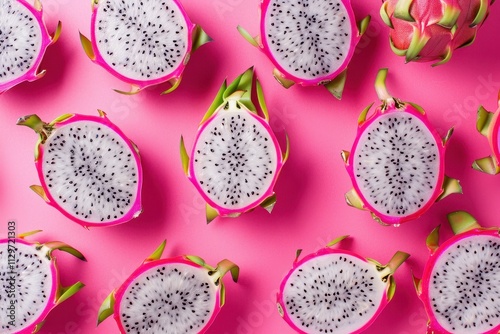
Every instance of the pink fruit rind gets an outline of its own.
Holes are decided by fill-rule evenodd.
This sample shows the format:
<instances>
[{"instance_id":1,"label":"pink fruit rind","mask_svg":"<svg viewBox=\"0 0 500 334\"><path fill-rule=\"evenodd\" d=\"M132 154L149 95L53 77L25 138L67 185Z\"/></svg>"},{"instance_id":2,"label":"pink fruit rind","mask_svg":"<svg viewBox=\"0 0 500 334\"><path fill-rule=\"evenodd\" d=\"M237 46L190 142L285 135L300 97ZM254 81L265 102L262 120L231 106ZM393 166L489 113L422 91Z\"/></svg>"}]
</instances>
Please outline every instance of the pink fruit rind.
<instances>
[{"instance_id":1,"label":"pink fruit rind","mask_svg":"<svg viewBox=\"0 0 500 334\"><path fill-rule=\"evenodd\" d=\"M120 320L120 305L124 294L127 289L138 276L150 269L169 264L185 264L203 270L207 270L199 265L180 256L176 257L151 261L146 262L134 271L115 293L114 318L117 323L121 333L126 333L125 329L124 329ZM213 312L209 320L205 324L204 328L198 334L204 334L214 321L221 308L220 305L220 297L217 292Z\"/></svg>"},{"instance_id":2,"label":"pink fruit rind","mask_svg":"<svg viewBox=\"0 0 500 334\"><path fill-rule=\"evenodd\" d=\"M488 0L441 0L425 1L421 0L410 2L402 0L385 0L381 10L382 17L387 25L391 28L390 39L396 54L406 56L406 61L417 61L421 62L438 61L435 66L449 61L455 49L471 44L474 40L479 27L483 24L488 15L489 7L493 2ZM396 5L400 6L401 11L397 18L395 11Z\"/></svg>"},{"instance_id":3,"label":"pink fruit rind","mask_svg":"<svg viewBox=\"0 0 500 334\"><path fill-rule=\"evenodd\" d=\"M255 113L249 112L249 114L265 128L272 139L273 143L275 147L277 166L273 179L269 187L263 195L257 200L242 208L234 209L230 209L222 207L217 204L207 196L196 178L194 171L194 159L190 159L188 178L194 185L205 201L212 207L217 210L220 216L228 216L245 212L254 208L260 204L267 198L274 194L274 187L281 170L284 164L284 161L281 149L277 139L269 124L261 117ZM200 136L213 119L217 116L218 112L224 112L224 110L219 110L203 123L200 125L191 153L191 157L195 156L195 151Z\"/></svg>"},{"instance_id":4,"label":"pink fruit rind","mask_svg":"<svg viewBox=\"0 0 500 334\"><path fill-rule=\"evenodd\" d=\"M428 120L426 116L410 104L405 104L404 111L416 117L424 123L435 139L439 154L439 169L433 194L425 205L411 215L399 217L386 215L375 208L368 202L359 187L354 172L354 156L362 134L369 125L376 121L378 117L384 114L403 112L402 111L390 106L385 111L380 107L364 122L358 125L357 136L356 136L346 168L351 179L355 190L363 202L364 207L377 216L382 222L393 225L400 224L417 218L427 211L443 192L443 185L445 176L444 165L445 150L446 146L440 136Z\"/></svg>"},{"instance_id":5,"label":"pink fruit rind","mask_svg":"<svg viewBox=\"0 0 500 334\"><path fill-rule=\"evenodd\" d=\"M419 297L423 303L427 315L429 320L427 331L428 334L452 334L445 330L437 321L433 313L429 295L429 287L431 278L431 274L438 258L451 246L464 239L477 236L489 236L497 238L500 238L499 231L496 229L487 229L478 228L461 233L445 241L435 252L431 253L428 261L424 269L424 270L421 282L421 292L419 293ZM494 328L482 334L497 334L500 330L500 324Z\"/></svg>"},{"instance_id":6,"label":"pink fruit rind","mask_svg":"<svg viewBox=\"0 0 500 334\"><path fill-rule=\"evenodd\" d=\"M106 69L110 73L125 82L138 87L141 90L151 86L163 83L173 79L179 79L181 76L189 60L192 48L193 38L193 33L196 27L196 25L192 23L181 4L178 0L171 0L177 5L185 20L188 31L188 38L186 46L186 51L183 57L183 60L175 70L164 76L156 79L146 80L137 80L126 77L118 72L105 61L100 53L96 43L96 22L97 12L99 4L93 4L93 9L91 19L91 41L95 59L91 59L92 61Z\"/></svg>"},{"instance_id":7,"label":"pink fruit rind","mask_svg":"<svg viewBox=\"0 0 500 334\"><path fill-rule=\"evenodd\" d=\"M493 152L493 156L497 163L497 165L500 165L500 147L499 143L500 119L499 117L500 113L500 109L495 112L491 121L492 126L490 128L490 133L488 137L489 144Z\"/></svg>"},{"instance_id":8,"label":"pink fruit rind","mask_svg":"<svg viewBox=\"0 0 500 334\"><path fill-rule=\"evenodd\" d=\"M51 280L52 288L50 294L47 299L47 303L43 311L38 318L34 321L32 325L16 333L21 334L30 334L34 333L36 326L42 322L46 318L49 313L56 305L56 291L59 283L59 279L58 272L55 265L55 260L50 262L50 268L52 276L52 282ZM20 238L16 238L14 243L18 243L33 247L35 247L35 245ZM5 243L12 243L11 239L1 239L0 244Z\"/></svg>"},{"instance_id":9,"label":"pink fruit rind","mask_svg":"<svg viewBox=\"0 0 500 334\"><path fill-rule=\"evenodd\" d=\"M266 23L265 17L270 3L273 0L262 0L261 5L260 35L262 44L259 48L272 62L274 66L278 69L285 78L293 81L303 86L314 86L328 82L334 79L342 72L346 69L354 53L355 48L361 39L356 22L355 17L350 0L341 0L345 7L348 13L351 25L351 39L349 51L342 65L334 72L328 76L307 80L308 79L299 78L290 73L279 64L271 53L269 45L267 41L267 35L265 27Z\"/></svg>"},{"instance_id":10,"label":"pink fruit rind","mask_svg":"<svg viewBox=\"0 0 500 334\"><path fill-rule=\"evenodd\" d=\"M41 144L37 145L38 157L35 161L37 172L42 186L48 199L47 203L55 208L68 218L85 227L102 226L109 226L124 223L136 217L142 210L142 206L141 202L142 196L142 184L143 180L142 173L142 167L140 163L140 157L132 143L118 127L110 121L107 117L82 115L80 114L73 114L71 117L61 122L56 123L55 127L67 125L79 121L89 121L98 123L111 129L122 138L130 149L137 164L138 181L137 186L137 195L129 211L122 217L116 220L103 223L95 223L82 220L63 209L55 200L46 184L42 167L43 163L44 146Z\"/></svg>"},{"instance_id":11,"label":"pink fruit rind","mask_svg":"<svg viewBox=\"0 0 500 334\"><path fill-rule=\"evenodd\" d=\"M25 81L33 82L39 78L38 73L37 73L41 62L48 46L53 43L52 37L49 33L45 24L43 20L43 9L37 10L30 4L25 0L15 0L24 6L32 13L40 28L41 35L42 41L41 39L40 51L35 60L31 68L23 75L15 79L5 83L0 84L0 94L17 85Z\"/></svg>"},{"instance_id":12,"label":"pink fruit rind","mask_svg":"<svg viewBox=\"0 0 500 334\"><path fill-rule=\"evenodd\" d=\"M28 242L23 238L41 231L37 230L20 235L13 239L0 239L0 244L4 243L9 245L9 254L12 243L14 239L15 244L23 244L27 246L36 248L40 246L44 246L50 249L45 255L49 262L49 267L52 277L50 294L47 297L47 303L39 316L35 319L25 328L17 332L19 334L31 334L36 332L40 329L49 313L59 304L79 291L84 286L80 281L69 287L63 287L60 283L60 279L55 257L50 253L54 250L59 249L69 253L83 261L86 261L85 257L78 251L72 247L64 243L56 241L43 244L36 242Z\"/></svg>"},{"instance_id":13,"label":"pink fruit rind","mask_svg":"<svg viewBox=\"0 0 500 334\"><path fill-rule=\"evenodd\" d=\"M316 258L322 256L332 254L343 254L352 256L361 260L368 263L367 259L351 251L339 249L334 249L327 247L321 249L315 253L305 256L302 260L294 262L292 268L285 277L281 283L279 292L277 294L277 302L280 306L283 311L282 317L289 325L292 328L298 333L303 334L309 334L303 331L295 325L291 319L286 311L285 302L283 294L284 289L288 280L295 270L297 268L308 261ZM389 302L385 293L380 300L380 304L378 308L371 319L363 326L355 331L351 334L357 334L361 333L365 330L372 324L382 311Z\"/></svg>"}]
</instances>

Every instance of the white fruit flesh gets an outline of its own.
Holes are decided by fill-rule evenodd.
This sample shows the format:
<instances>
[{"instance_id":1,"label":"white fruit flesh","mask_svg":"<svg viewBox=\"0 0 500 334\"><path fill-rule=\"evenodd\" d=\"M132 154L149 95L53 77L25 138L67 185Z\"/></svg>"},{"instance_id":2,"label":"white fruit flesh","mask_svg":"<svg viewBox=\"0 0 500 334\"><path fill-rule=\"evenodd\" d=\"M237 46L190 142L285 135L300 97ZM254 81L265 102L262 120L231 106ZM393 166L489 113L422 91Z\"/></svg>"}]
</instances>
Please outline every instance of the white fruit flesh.
<instances>
[{"instance_id":1,"label":"white fruit flesh","mask_svg":"<svg viewBox=\"0 0 500 334\"><path fill-rule=\"evenodd\" d=\"M284 288L283 295L285 306L285 311L297 327L310 334L323 333L350 333L362 327L373 318L385 295L386 287L374 265L353 256L346 254L333 253L315 257L296 268L287 280Z\"/></svg>"},{"instance_id":2,"label":"white fruit flesh","mask_svg":"<svg viewBox=\"0 0 500 334\"><path fill-rule=\"evenodd\" d=\"M408 113L402 111L384 114L371 123L363 132L354 151L354 160L353 168L356 182L366 201L378 212L388 216L399 217L408 216L418 211L427 204L436 191L440 167L440 154L435 137L420 119Z\"/></svg>"},{"instance_id":3,"label":"white fruit flesh","mask_svg":"<svg viewBox=\"0 0 500 334\"><path fill-rule=\"evenodd\" d=\"M246 110L236 107L236 104L229 104L227 110L220 110L209 122L199 135L194 150L194 175L204 193L208 197L220 207L231 209L239 209L247 206L262 198L272 185L277 168L277 149L268 129Z\"/></svg>"},{"instance_id":4,"label":"white fruit flesh","mask_svg":"<svg viewBox=\"0 0 500 334\"><path fill-rule=\"evenodd\" d=\"M53 275L50 266L50 262L41 251L36 250L34 246L27 245L19 243L8 245L6 241L0 244L0 290L0 333L5 334L10 333L14 333L33 324L47 307L53 286Z\"/></svg>"},{"instance_id":5,"label":"white fruit flesh","mask_svg":"<svg viewBox=\"0 0 500 334\"><path fill-rule=\"evenodd\" d=\"M198 333L207 323L211 317L215 308L217 288L208 275L207 270L180 263L172 263L153 267L142 273L129 284L124 293L120 305L120 322L127 333Z\"/></svg>"},{"instance_id":6,"label":"white fruit flesh","mask_svg":"<svg viewBox=\"0 0 500 334\"><path fill-rule=\"evenodd\" d=\"M27 73L33 66L40 52L42 41L42 32L38 22L33 15L27 8L17 1L13 0L0 0L0 84L6 83L18 78Z\"/></svg>"},{"instance_id":7,"label":"white fruit flesh","mask_svg":"<svg viewBox=\"0 0 500 334\"><path fill-rule=\"evenodd\" d=\"M77 121L57 128L45 142L42 166L43 177L49 191L56 203L71 215L83 221L101 223L118 220L128 213L136 198L138 190L138 166L130 147L115 131L103 124L91 121Z\"/></svg>"},{"instance_id":8,"label":"white fruit flesh","mask_svg":"<svg viewBox=\"0 0 500 334\"><path fill-rule=\"evenodd\" d=\"M272 0L268 7L265 18L265 38L273 57L283 68L287 72L296 77L307 80L325 77L337 71L345 61L351 47L352 34L350 17L342 1L304 0Z\"/></svg>"},{"instance_id":9,"label":"white fruit flesh","mask_svg":"<svg viewBox=\"0 0 500 334\"><path fill-rule=\"evenodd\" d=\"M155 1L149 0L140 1L128 0L104 0L99 2L97 10L95 28L96 44L105 62L118 73L132 80L137 80L141 81L158 79L168 75L175 71L182 63L187 53L188 31L187 23L177 3L172 0Z\"/></svg>"},{"instance_id":10,"label":"white fruit flesh","mask_svg":"<svg viewBox=\"0 0 500 334\"><path fill-rule=\"evenodd\" d=\"M435 319L449 332L466 334L473 333L482 333L500 325L500 293L498 288L500 284L500 239L490 236L484 236L467 237L450 246L437 260L431 273L429 289L430 302Z\"/></svg>"}]
</instances>

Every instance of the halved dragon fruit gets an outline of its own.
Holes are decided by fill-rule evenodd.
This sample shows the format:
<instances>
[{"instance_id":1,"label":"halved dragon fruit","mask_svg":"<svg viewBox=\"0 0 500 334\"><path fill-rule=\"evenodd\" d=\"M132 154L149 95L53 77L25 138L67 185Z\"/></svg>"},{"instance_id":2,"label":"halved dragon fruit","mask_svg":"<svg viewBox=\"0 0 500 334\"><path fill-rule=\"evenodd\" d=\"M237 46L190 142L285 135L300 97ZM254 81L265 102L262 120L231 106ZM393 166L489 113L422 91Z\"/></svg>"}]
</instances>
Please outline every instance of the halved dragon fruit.
<instances>
[{"instance_id":1,"label":"halved dragon fruit","mask_svg":"<svg viewBox=\"0 0 500 334\"><path fill-rule=\"evenodd\" d=\"M81 43L88 57L93 61L124 82L131 84L131 92L115 91L126 94L135 94L147 87L167 82L172 86L161 94L169 93L177 88L181 81L184 69L189 60L192 53L200 46L212 40L201 27L192 23L178 0L166 0L161 2L149 0L140 1L126 0L92 0L91 40L80 33Z\"/></svg>"},{"instance_id":2,"label":"halved dragon fruit","mask_svg":"<svg viewBox=\"0 0 500 334\"><path fill-rule=\"evenodd\" d=\"M333 1L311 0L306 1L288 0L262 0L261 8L260 36L253 37L239 25L238 29L245 39L265 53L275 65L274 76L286 89L297 83L304 86L324 85L336 98L341 99L346 79L346 69L354 53L355 48L367 28L371 17L366 17L357 24L355 19L350 0L337 0Z\"/></svg>"},{"instance_id":3,"label":"halved dragon fruit","mask_svg":"<svg viewBox=\"0 0 500 334\"><path fill-rule=\"evenodd\" d=\"M277 140L269 124L269 115L260 83L256 80L258 102L264 118L260 117L251 99L254 73L252 67L232 82L229 86L224 82L211 106L202 119L190 159L181 137L181 157L185 173L207 203L206 214L208 223L220 215L234 217L260 206L271 212L277 200L273 189L281 169L288 157L289 148L288 139L286 152L282 153Z\"/></svg>"},{"instance_id":4,"label":"halved dragon fruit","mask_svg":"<svg viewBox=\"0 0 500 334\"><path fill-rule=\"evenodd\" d=\"M499 135L500 129L500 123L499 119L500 109L493 113L488 111L481 105L478 110L476 127L479 132L487 138L493 154L490 156L476 160L472 166L474 169L493 175L500 173L500 139ZM498 103L500 107L500 95L499 93Z\"/></svg>"},{"instance_id":5,"label":"halved dragon fruit","mask_svg":"<svg viewBox=\"0 0 500 334\"><path fill-rule=\"evenodd\" d=\"M239 267L225 259L218 263L217 267L211 267L202 259L196 256L186 256L164 259L160 259L166 244L165 240L124 283L107 297L100 308L98 318L98 324L113 314L121 333L204 333L214 321L225 301L225 287L223 283L223 277L230 270L233 279L236 283L239 273Z\"/></svg>"},{"instance_id":6,"label":"halved dragon fruit","mask_svg":"<svg viewBox=\"0 0 500 334\"><path fill-rule=\"evenodd\" d=\"M396 270L410 255L399 250L385 266L374 260L362 257L352 252L340 249L330 248L348 236L344 236L334 240L316 253L308 255L299 261L300 250L298 251L293 267L281 283L277 299L278 312L295 332L309 334L332 333L359 333L367 329L381 312L394 295L396 287L393 275Z\"/></svg>"},{"instance_id":7,"label":"halved dragon fruit","mask_svg":"<svg viewBox=\"0 0 500 334\"><path fill-rule=\"evenodd\" d=\"M85 262L85 257L77 250L67 244L57 241L41 243L25 241L25 237L41 231L34 231L16 236L9 232L9 239L0 239L0 287L2 292L0 296L0 333L10 333L29 334L37 332L42 326L46 317L52 309L79 291L84 285L80 281L68 287L63 287L59 281L58 268L53 252L57 250L66 252Z\"/></svg>"},{"instance_id":8,"label":"halved dragon fruit","mask_svg":"<svg viewBox=\"0 0 500 334\"><path fill-rule=\"evenodd\" d=\"M388 69L381 69L378 73L375 85L378 96L382 103L371 116L367 116L373 104L364 109L358 120L358 131L351 152L343 151L342 157L353 183L353 189L346 193L346 200L349 205L361 209L369 210L373 218L382 224L389 224L397 226L402 223L419 217L435 202L453 193L461 193L462 189L458 181L444 175L444 156L447 143L453 132L452 128L442 139L429 122L423 109L414 103L402 101L389 95L385 83Z\"/></svg>"},{"instance_id":9,"label":"halved dragon fruit","mask_svg":"<svg viewBox=\"0 0 500 334\"><path fill-rule=\"evenodd\" d=\"M385 23L391 28L390 35L390 44L394 53L400 56L405 56L406 62L415 61L432 61L439 65L449 61L455 49L467 46L474 42L478 29L484 22L488 15L490 5L494 1L486 0L386 0L381 7L380 14Z\"/></svg>"},{"instance_id":10,"label":"halved dragon fruit","mask_svg":"<svg viewBox=\"0 0 500 334\"><path fill-rule=\"evenodd\" d=\"M456 211L447 216L455 236L445 242L439 247L439 226L433 230L426 240L427 246L431 254L424 270L422 280L414 278L415 286L429 318L427 333L440 334L451 333L470 334L474 333L497 334L500 330L500 301L498 297L498 287L500 283L500 241L499 228L482 228L471 215L463 211Z\"/></svg>"},{"instance_id":11,"label":"halved dragon fruit","mask_svg":"<svg viewBox=\"0 0 500 334\"><path fill-rule=\"evenodd\" d=\"M41 2L36 0L32 6L26 0L0 0L0 94L20 83L26 81L33 81L45 76L45 70L39 71L39 66L48 46L56 42L59 37L61 30L61 21L52 35L49 34L43 20L43 14Z\"/></svg>"},{"instance_id":12,"label":"halved dragon fruit","mask_svg":"<svg viewBox=\"0 0 500 334\"><path fill-rule=\"evenodd\" d=\"M37 115L31 115L20 118L16 124L28 126L40 136L35 149L35 163L42 186L32 184L31 189L43 198L47 203L56 208L69 218L85 227L114 225L126 222L138 216L142 211L141 203L142 169L138 149L117 126L110 122L105 113L99 110L99 116L90 116L75 114L65 114L48 123L43 122Z\"/></svg>"}]
</instances>

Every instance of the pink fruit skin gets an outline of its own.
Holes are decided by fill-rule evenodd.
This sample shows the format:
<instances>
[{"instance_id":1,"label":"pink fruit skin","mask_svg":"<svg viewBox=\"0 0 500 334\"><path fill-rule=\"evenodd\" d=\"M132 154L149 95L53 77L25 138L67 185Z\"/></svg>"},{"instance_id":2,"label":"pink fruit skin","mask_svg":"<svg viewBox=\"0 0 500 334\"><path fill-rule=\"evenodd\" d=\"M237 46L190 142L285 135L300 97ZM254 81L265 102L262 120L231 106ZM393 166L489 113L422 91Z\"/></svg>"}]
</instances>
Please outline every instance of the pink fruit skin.
<instances>
[{"instance_id":1,"label":"pink fruit skin","mask_svg":"<svg viewBox=\"0 0 500 334\"><path fill-rule=\"evenodd\" d=\"M38 79L37 72L43 57L45 53L47 48L52 42L52 38L48 32L43 19L43 10L38 11L31 5L27 1L23 0L15 0L24 6L30 11L40 27L41 35L42 40L41 41L40 52L34 62L30 70L20 77L17 78L8 82L2 83L0 85L0 94L4 92L18 84L27 81L31 82Z\"/></svg>"},{"instance_id":2,"label":"pink fruit skin","mask_svg":"<svg viewBox=\"0 0 500 334\"><path fill-rule=\"evenodd\" d=\"M265 28L265 19L268 8L272 0L262 0L261 5L261 21L260 26L262 45L259 49L270 59L275 67L282 73L285 78L293 81L303 86L314 86L328 82L334 79L342 72L346 69L354 53L355 48L361 38L358 32L358 29L350 0L342 0L343 3L348 13L351 24L351 39L350 46L351 46L343 64L334 72L328 76L307 80L308 79L299 78L290 73L279 64L271 53L267 38L267 34Z\"/></svg>"},{"instance_id":3,"label":"pink fruit skin","mask_svg":"<svg viewBox=\"0 0 500 334\"><path fill-rule=\"evenodd\" d=\"M499 119L500 109L495 112L495 113L491 121L492 126L490 126L490 132L488 136L488 138L489 144L493 152L493 156L497 163L497 165L500 165L500 147L499 138L500 124Z\"/></svg>"},{"instance_id":4,"label":"pink fruit skin","mask_svg":"<svg viewBox=\"0 0 500 334\"><path fill-rule=\"evenodd\" d=\"M440 60L447 52L448 45L453 51L472 39L475 35L480 25L472 27L470 26L474 19L480 5L480 0L414 0L411 6L410 13L416 22L410 22L400 19L395 18L393 15L395 5L402 0L387 0L388 3L387 12L394 28L390 32L390 36L396 48L402 50L406 50L410 45L412 39L414 27L424 35L430 37L430 39L421 51L415 61L426 62ZM451 34L451 29L439 25L438 23L443 16L443 3L447 4L453 8L458 10L462 9L461 13L456 23L457 27L455 34ZM485 5L490 7L490 3L486 2Z\"/></svg>"},{"instance_id":5,"label":"pink fruit skin","mask_svg":"<svg viewBox=\"0 0 500 334\"><path fill-rule=\"evenodd\" d=\"M142 168L139 155L136 151L132 143L118 127L109 121L108 117L91 116L75 114L68 119L56 124L56 127L66 125L80 121L89 121L98 123L110 128L122 138L126 142L132 153L135 161L137 161L137 171L138 175L137 194L136 198L129 211L124 216L117 220L104 223L95 223L82 220L72 215L57 204L50 192L50 190L44 180L44 175L42 167L43 163L44 145L38 145L38 158L35 163L39 178L42 186L48 199L47 203L54 207L70 219L85 227L100 227L116 225L127 222L136 216L142 209L141 201L142 195Z\"/></svg>"},{"instance_id":6,"label":"pink fruit skin","mask_svg":"<svg viewBox=\"0 0 500 334\"><path fill-rule=\"evenodd\" d=\"M366 259L350 251L338 249L334 249L328 247L320 249L318 252L305 256L301 261L295 261L292 268L286 276L281 283L279 291L277 295L277 302L281 307L283 311L283 318L289 325L293 329L298 333L303 334L309 334L303 331L294 324L287 313L285 305L286 305L283 294L285 286L289 278L298 267L312 259L321 256L331 254L343 254L352 256L357 258L365 262L369 262ZM375 320L379 315L388 303L387 297L385 299L385 294L383 294L379 307L371 319L365 325L350 334L356 334L361 333L367 329Z\"/></svg>"},{"instance_id":7,"label":"pink fruit skin","mask_svg":"<svg viewBox=\"0 0 500 334\"><path fill-rule=\"evenodd\" d=\"M434 317L430 301L429 288L432 270L435 266L437 260L449 247L463 239L480 235L483 236L489 236L497 238L500 238L498 230L473 229L469 231L459 234L451 238L442 244L435 252L430 254L430 257L424 269L423 276L421 282L421 292L419 297L422 301L429 320L427 331L427 334L452 334L445 330L437 321ZM500 330L500 324L494 328L481 334L497 334Z\"/></svg>"},{"instance_id":8,"label":"pink fruit skin","mask_svg":"<svg viewBox=\"0 0 500 334\"><path fill-rule=\"evenodd\" d=\"M172 79L177 79L181 77L184 70L189 59L192 47L193 32L195 28L195 26L190 20L180 2L176 0L172 1L178 6L184 17L188 31L188 36L186 52L183 60L178 67L172 72L160 78L149 80L135 80L124 76L118 72L108 64L104 60L97 46L96 39L96 22L97 12L99 4L93 4L93 10L91 20L91 40L95 58L93 61L104 68L114 76L127 83L137 86L141 90L148 87L166 82Z\"/></svg>"},{"instance_id":9,"label":"pink fruit skin","mask_svg":"<svg viewBox=\"0 0 500 334\"><path fill-rule=\"evenodd\" d=\"M194 169L194 159L190 159L188 178L193 184L206 202L212 207L217 210L220 216L229 216L233 214L239 214L250 210L258 206L265 199L274 194L274 186L284 163L282 153L278 142L269 124L261 117L253 113L249 112L268 132L274 144L276 151L277 170L275 171L273 180L266 192L262 196L261 198L242 208L238 209L230 209L219 206L206 195L195 176ZM195 151L200 135L213 119L217 116L218 112L216 112L207 120L199 128L191 154L191 158L195 156ZM220 110L219 112L224 112L224 110Z\"/></svg>"},{"instance_id":10,"label":"pink fruit skin","mask_svg":"<svg viewBox=\"0 0 500 334\"><path fill-rule=\"evenodd\" d=\"M126 290L133 282L137 277L149 269L161 266L168 264L183 264L198 268L202 270L206 270L206 269L188 260L183 257L173 257L175 258L164 259L146 262L133 272L131 276L125 281L115 293L114 318L118 325L121 334L125 334L126 332L122 325L120 318L121 313L120 308L121 301ZM218 292L216 296L214 308L211 318L207 321L205 325L198 333L201 334L205 333L211 325L220 311L220 300Z\"/></svg>"},{"instance_id":11,"label":"pink fruit skin","mask_svg":"<svg viewBox=\"0 0 500 334\"><path fill-rule=\"evenodd\" d=\"M44 321L44 320L52 309L56 306L56 291L59 284L59 277L57 269L55 265L55 259L53 259L50 264L50 268L52 276L52 288L49 295L47 304L45 308L38 318L30 325L22 330L15 333L20 334L33 334L37 325ZM16 238L15 243L23 244L28 246L35 247L33 243L30 243L20 238ZM12 244L12 239L1 239L0 244L4 243Z\"/></svg>"},{"instance_id":12,"label":"pink fruit skin","mask_svg":"<svg viewBox=\"0 0 500 334\"><path fill-rule=\"evenodd\" d=\"M361 135L369 125L377 120L378 116L385 114L400 112L400 110L390 107L384 111L379 107L376 110L365 122L358 126L357 136L354 142L346 169L351 178L355 190L363 202L366 209L373 213L386 224L397 225L417 218L427 211L443 192L444 175L444 166L445 146L441 138L435 129L429 122L426 116L421 113L410 104L406 104L405 111L421 120L434 136L438 148L440 165L435 190L433 194L426 204L421 207L418 211L410 215L401 217L389 216L379 211L369 204L359 187L354 174L354 164L353 162L356 151Z\"/></svg>"}]
</instances>

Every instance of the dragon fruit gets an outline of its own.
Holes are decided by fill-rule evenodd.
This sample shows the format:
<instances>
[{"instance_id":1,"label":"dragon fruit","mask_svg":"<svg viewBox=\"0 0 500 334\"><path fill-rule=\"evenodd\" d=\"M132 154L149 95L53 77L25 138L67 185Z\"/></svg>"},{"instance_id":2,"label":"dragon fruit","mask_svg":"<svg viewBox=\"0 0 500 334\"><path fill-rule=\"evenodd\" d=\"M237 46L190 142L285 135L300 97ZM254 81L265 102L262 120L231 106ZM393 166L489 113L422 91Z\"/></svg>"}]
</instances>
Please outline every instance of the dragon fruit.
<instances>
[{"instance_id":1,"label":"dragon fruit","mask_svg":"<svg viewBox=\"0 0 500 334\"><path fill-rule=\"evenodd\" d=\"M0 0L0 94L20 83L26 81L33 81L45 76L45 70L39 71L39 66L48 46L56 42L59 37L61 30L61 21L52 35L49 34L43 20L43 14L41 2L36 0L33 6L24 0Z\"/></svg>"},{"instance_id":2,"label":"dragon fruit","mask_svg":"<svg viewBox=\"0 0 500 334\"><path fill-rule=\"evenodd\" d=\"M349 251L330 248L348 236L344 236L334 240L316 253L308 255L299 261L300 251L298 251L293 267L281 283L277 299L278 311L283 318L296 332L309 334L332 333L359 333L368 328L394 296L396 285L393 275L396 270L410 255L399 250L385 266L372 259L367 259Z\"/></svg>"},{"instance_id":3,"label":"dragon fruit","mask_svg":"<svg viewBox=\"0 0 500 334\"><path fill-rule=\"evenodd\" d=\"M438 65L445 63L449 61L455 49L467 46L474 42L477 31L488 16L490 0L386 0L381 7L380 13L383 20L390 28L390 41L391 47L395 54L406 57L406 62L415 61L427 62L431 61Z\"/></svg>"},{"instance_id":4,"label":"dragon fruit","mask_svg":"<svg viewBox=\"0 0 500 334\"><path fill-rule=\"evenodd\" d=\"M474 169L493 175L500 173L500 143L499 138L500 124L499 119L500 109L494 113L487 111L482 105L478 110L476 127L478 131L488 139L490 147L493 152L492 155L475 161L472 166ZM500 107L500 95L499 93L498 103Z\"/></svg>"},{"instance_id":5,"label":"dragon fruit","mask_svg":"<svg viewBox=\"0 0 500 334\"><path fill-rule=\"evenodd\" d=\"M46 124L36 115L31 115L20 118L16 124L31 127L39 136L35 151L35 163L42 186L34 185L30 188L39 195L49 204L56 208L69 218L85 227L114 225L126 222L136 217L142 212L141 203L142 169L138 149L114 124L109 121L104 112L99 111L99 116L90 116L74 114L65 114Z\"/></svg>"},{"instance_id":6,"label":"dragon fruit","mask_svg":"<svg viewBox=\"0 0 500 334\"><path fill-rule=\"evenodd\" d=\"M357 24L351 5L350 0L323 1L319 0L298 1L294 0L262 0L261 8L260 36L253 37L239 25L238 29L245 39L265 53L270 59L275 67L274 76L286 89L297 83L304 86L324 85L336 98L341 99L346 79L346 69L353 55L356 46L367 28L371 17L366 17Z\"/></svg>"},{"instance_id":7,"label":"dragon fruit","mask_svg":"<svg viewBox=\"0 0 500 334\"><path fill-rule=\"evenodd\" d=\"M444 156L447 143L453 132L451 128L442 140L429 122L423 109L414 103L402 101L389 95L385 83L388 69L381 69L378 73L375 85L378 96L382 103L373 114L367 117L373 104L364 109L358 120L358 133L351 152L343 151L342 157L353 183L353 189L346 193L346 200L349 205L361 209L367 209L372 213L372 217L380 223L398 226L402 223L419 217L435 202L453 193L461 193L461 187L458 180L444 176Z\"/></svg>"},{"instance_id":8,"label":"dragon fruit","mask_svg":"<svg viewBox=\"0 0 500 334\"><path fill-rule=\"evenodd\" d=\"M35 231L15 236L15 232L10 227L15 228L14 221L9 224L9 239L0 239L0 286L2 293L0 297L0 333L11 333L28 334L37 332L42 326L46 317L52 309L79 291L84 286L80 281L68 287L63 287L59 281L58 267L53 252L57 250L66 252L85 262L85 257L77 250L67 244L57 241L42 243L25 241L25 237L41 231Z\"/></svg>"},{"instance_id":9,"label":"dragon fruit","mask_svg":"<svg viewBox=\"0 0 500 334\"><path fill-rule=\"evenodd\" d=\"M495 334L500 331L500 303L498 299L498 287L500 283L500 237L498 228L482 228L471 215L463 211L456 211L447 216L455 236L445 242L439 247L439 226L432 231L426 242L431 255L424 269L422 279L414 278L417 293L422 301L429 319L427 333L431 334L458 333L463 334L476 333Z\"/></svg>"},{"instance_id":10,"label":"dragon fruit","mask_svg":"<svg viewBox=\"0 0 500 334\"><path fill-rule=\"evenodd\" d=\"M224 82L211 106L203 118L192 151L190 159L181 137L181 157L185 173L207 203L206 208L207 223L219 216L235 217L260 205L271 212L276 202L276 197L273 188L282 167L288 157L289 147L288 140L286 152L282 153L277 140L269 124L269 116L260 83L256 80L258 102L264 118L260 117L251 99L254 73L252 67L232 82L229 86Z\"/></svg>"},{"instance_id":11,"label":"dragon fruit","mask_svg":"<svg viewBox=\"0 0 500 334\"><path fill-rule=\"evenodd\" d=\"M232 278L236 283L239 273L239 267L225 259L218 263L217 267L208 266L200 257L190 255L165 259L160 259L166 244L165 240L122 285L105 299L99 311L98 324L113 314L121 333L204 333L213 322L225 302L225 287L223 283L223 277L227 272L231 272Z\"/></svg>"},{"instance_id":12,"label":"dragon fruit","mask_svg":"<svg viewBox=\"0 0 500 334\"><path fill-rule=\"evenodd\" d=\"M128 93L116 89L117 93L134 94L147 87L167 82L172 86L166 90L162 94L170 93L177 88L181 81L184 69L194 51L202 45L211 40L201 27L192 23L178 0L166 0L161 2L146 0L138 2L131 0L92 0L91 40L80 33L81 43L88 57L93 61L124 82L131 84L131 89Z\"/></svg>"}]
</instances>

